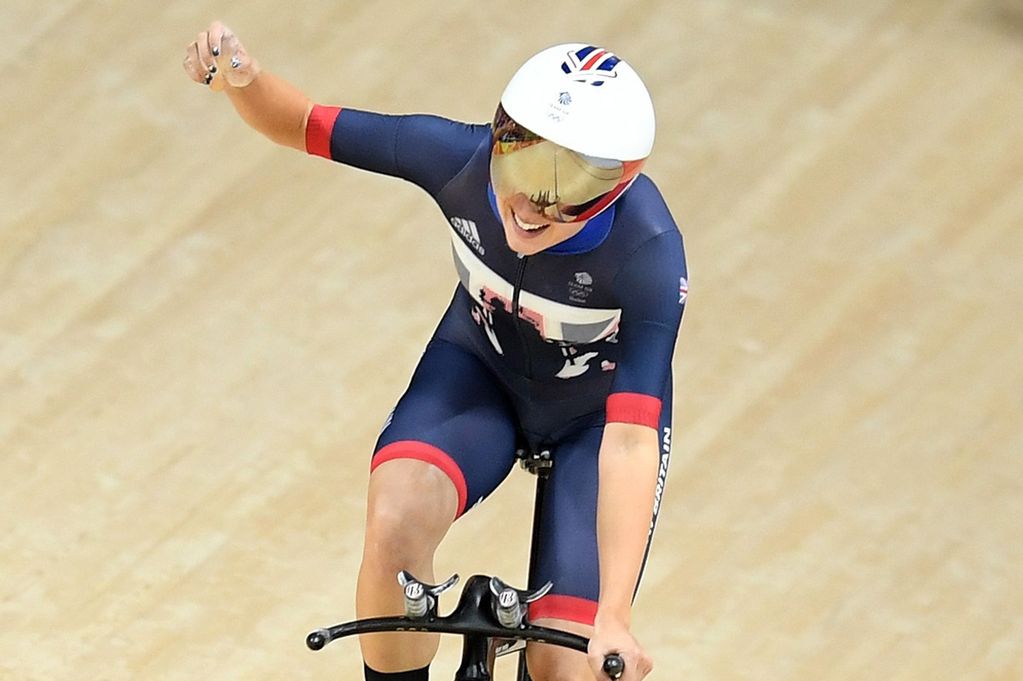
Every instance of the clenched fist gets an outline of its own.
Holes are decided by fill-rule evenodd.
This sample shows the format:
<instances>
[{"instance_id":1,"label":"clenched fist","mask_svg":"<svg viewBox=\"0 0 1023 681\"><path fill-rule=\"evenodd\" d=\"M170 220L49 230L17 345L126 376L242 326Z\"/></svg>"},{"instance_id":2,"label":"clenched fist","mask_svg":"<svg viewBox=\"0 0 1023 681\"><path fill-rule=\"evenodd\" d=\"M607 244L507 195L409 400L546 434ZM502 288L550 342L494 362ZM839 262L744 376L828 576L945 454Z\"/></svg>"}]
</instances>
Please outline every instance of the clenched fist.
<instances>
[{"instance_id":1,"label":"clenched fist","mask_svg":"<svg viewBox=\"0 0 1023 681\"><path fill-rule=\"evenodd\" d=\"M198 83L210 86L211 90L220 91L226 87L243 88L250 84L260 72L258 64L247 52L237 36L227 27L218 21L214 21L209 28L198 35L197 39L186 47L186 53L183 63L184 69L191 79Z\"/></svg>"}]
</instances>

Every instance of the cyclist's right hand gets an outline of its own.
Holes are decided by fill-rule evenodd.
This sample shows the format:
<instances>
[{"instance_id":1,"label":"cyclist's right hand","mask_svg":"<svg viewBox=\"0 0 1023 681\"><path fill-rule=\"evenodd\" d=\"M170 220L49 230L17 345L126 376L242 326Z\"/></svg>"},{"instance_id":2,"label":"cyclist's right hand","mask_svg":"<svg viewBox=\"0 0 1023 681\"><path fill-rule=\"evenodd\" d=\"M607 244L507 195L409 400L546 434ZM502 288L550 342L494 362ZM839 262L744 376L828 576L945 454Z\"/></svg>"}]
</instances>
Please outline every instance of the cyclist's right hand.
<instances>
[{"instance_id":1,"label":"cyclist's right hand","mask_svg":"<svg viewBox=\"0 0 1023 681\"><path fill-rule=\"evenodd\" d=\"M228 87L242 88L250 84L259 73L258 63L248 54L241 42L232 30L219 21L214 21L207 29L199 33L197 39L187 46L183 65L186 72L193 81L210 86L211 90L218 91Z\"/></svg>"},{"instance_id":2,"label":"cyclist's right hand","mask_svg":"<svg viewBox=\"0 0 1023 681\"><path fill-rule=\"evenodd\" d=\"M628 626L617 620L598 617L589 645L588 659L595 679L599 681L609 681L603 667L606 657L611 654L618 654L626 664L621 681L642 681L653 669L653 661L630 632Z\"/></svg>"}]
</instances>

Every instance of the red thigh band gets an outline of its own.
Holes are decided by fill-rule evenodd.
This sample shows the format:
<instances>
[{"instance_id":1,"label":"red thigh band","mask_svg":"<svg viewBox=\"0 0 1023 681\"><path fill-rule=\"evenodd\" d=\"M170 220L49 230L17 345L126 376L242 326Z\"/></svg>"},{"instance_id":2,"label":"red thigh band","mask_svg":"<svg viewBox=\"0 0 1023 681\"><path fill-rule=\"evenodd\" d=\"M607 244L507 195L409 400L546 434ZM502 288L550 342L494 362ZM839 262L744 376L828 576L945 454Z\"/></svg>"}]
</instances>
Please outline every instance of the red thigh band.
<instances>
[{"instance_id":1,"label":"red thigh band","mask_svg":"<svg viewBox=\"0 0 1023 681\"><path fill-rule=\"evenodd\" d=\"M399 459L410 459L422 461L433 465L440 469L452 482L456 489L458 497L458 507L455 515L456 519L465 512L467 501L467 485L463 474L457 463L444 451L436 447L423 442L411 440L404 440L391 443L376 452L371 463L371 471L375 470L378 466L388 461Z\"/></svg>"},{"instance_id":2,"label":"red thigh band","mask_svg":"<svg viewBox=\"0 0 1023 681\"><path fill-rule=\"evenodd\" d=\"M529 608L529 616L532 621L544 618L551 618L575 622L593 626L597 609L597 603L588 599L564 595L550 594L531 604Z\"/></svg>"}]
</instances>

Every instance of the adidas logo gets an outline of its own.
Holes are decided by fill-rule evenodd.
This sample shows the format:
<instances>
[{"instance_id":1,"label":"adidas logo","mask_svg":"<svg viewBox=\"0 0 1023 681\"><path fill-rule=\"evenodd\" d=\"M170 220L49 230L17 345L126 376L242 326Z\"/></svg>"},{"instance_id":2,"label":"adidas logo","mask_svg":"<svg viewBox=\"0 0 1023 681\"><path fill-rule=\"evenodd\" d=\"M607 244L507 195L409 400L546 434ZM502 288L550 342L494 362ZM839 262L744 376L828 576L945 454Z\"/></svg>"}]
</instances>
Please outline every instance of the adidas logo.
<instances>
[{"instance_id":1,"label":"adidas logo","mask_svg":"<svg viewBox=\"0 0 1023 681\"><path fill-rule=\"evenodd\" d=\"M453 217L449 219L452 226L468 243L480 256L485 255L485 248L482 246L476 223L469 219L458 217Z\"/></svg>"}]
</instances>

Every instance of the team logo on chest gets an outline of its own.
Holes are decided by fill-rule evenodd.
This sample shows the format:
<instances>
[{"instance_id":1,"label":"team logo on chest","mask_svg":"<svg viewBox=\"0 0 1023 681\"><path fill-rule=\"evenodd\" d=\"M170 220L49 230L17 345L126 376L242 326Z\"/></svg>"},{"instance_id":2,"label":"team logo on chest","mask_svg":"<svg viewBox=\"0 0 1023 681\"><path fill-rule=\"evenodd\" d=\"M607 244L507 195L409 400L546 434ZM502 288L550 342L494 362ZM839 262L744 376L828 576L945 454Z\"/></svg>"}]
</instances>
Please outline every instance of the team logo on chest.
<instances>
[{"instance_id":1,"label":"team logo on chest","mask_svg":"<svg viewBox=\"0 0 1023 681\"><path fill-rule=\"evenodd\" d=\"M570 302L585 304L589 296L593 290L593 277L587 272L578 272L574 274L574 279L568 283L569 299Z\"/></svg>"}]
</instances>

